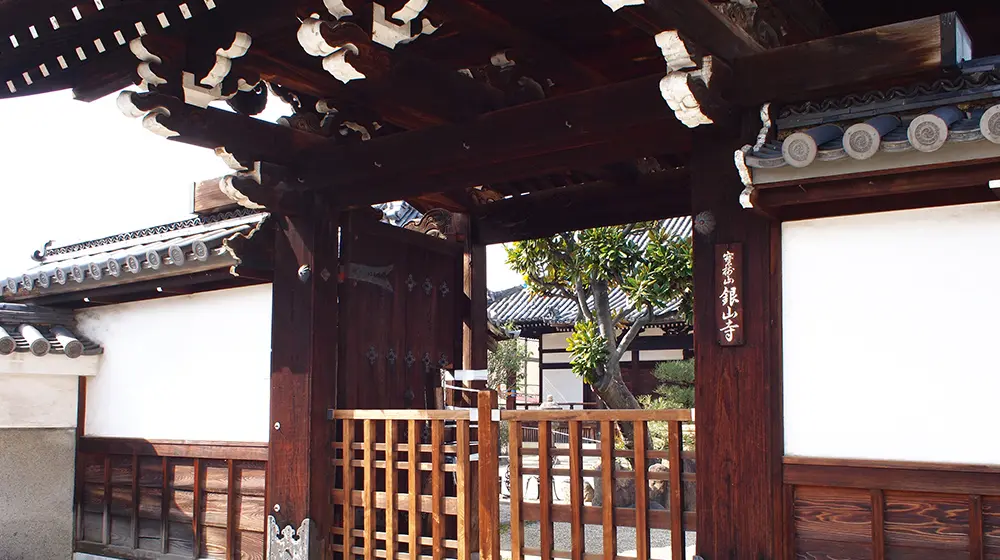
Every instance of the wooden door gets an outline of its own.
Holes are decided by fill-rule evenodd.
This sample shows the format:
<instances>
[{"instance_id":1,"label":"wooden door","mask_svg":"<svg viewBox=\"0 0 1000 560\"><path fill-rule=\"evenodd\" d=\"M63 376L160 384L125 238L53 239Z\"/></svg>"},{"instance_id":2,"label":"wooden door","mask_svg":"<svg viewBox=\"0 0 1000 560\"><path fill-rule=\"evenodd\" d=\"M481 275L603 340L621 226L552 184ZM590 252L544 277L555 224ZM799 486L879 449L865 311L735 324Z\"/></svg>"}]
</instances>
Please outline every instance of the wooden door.
<instances>
[{"instance_id":1,"label":"wooden door","mask_svg":"<svg viewBox=\"0 0 1000 560\"><path fill-rule=\"evenodd\" d=\"M462 322L458 303L463 296L463 245L457 242L357 217L345 220L341 241L342 287L340 294L340 315L341 351L337 404L340 409L435 409L434 388L440 386L440 369L451 369L462 364Z\"/></svg>"}]
</instances>

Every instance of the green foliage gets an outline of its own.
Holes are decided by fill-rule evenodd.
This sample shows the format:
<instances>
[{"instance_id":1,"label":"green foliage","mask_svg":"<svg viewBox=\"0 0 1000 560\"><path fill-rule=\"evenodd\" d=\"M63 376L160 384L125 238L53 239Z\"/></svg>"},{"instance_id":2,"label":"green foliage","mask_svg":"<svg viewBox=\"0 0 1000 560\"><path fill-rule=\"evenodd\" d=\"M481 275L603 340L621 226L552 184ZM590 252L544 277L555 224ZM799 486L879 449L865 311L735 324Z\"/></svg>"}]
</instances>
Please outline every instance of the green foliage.
<instances>
[{"instance_id":1,"label":"green foliage","mask_svg":"<svg viewBox=\"0 0 1000 560\"><path fill-rule=\"evenodd\" d=\"M574 330L568 339L567 349L572 355L570 364L572 371L586 382L592 384L596 382L598 374L602 369L607 359L608 353L607 342L604 336L600 334L596 324L591 321L579 321L574 326Z\"/></svg>"},{"instance_id":2,"label":"green foliage","mask_svg":"<svg viewBox=\"0 0 1000 560\"><path fill-rule=\"evenodd\" d=\"M694 389L695 371L694 360L682 360L680 361L669 361L658 363L652 372L654 377L659 381L659 386L655 389L656 395L670 405L663 408L678 408L685 409L694 408L695 404L694 395Z\"/></svg>"},{"instance_id":3,"label":"green foliage","mask_svg":"<svg viewBox=\"0 0 1000 560\"><path fill-rule=\"evenodd\" d=\"M683 301L679 312L685 319L689 318L693 302L692 277L692 252L690 239L669 235L659 221L622 226L605 227L559 234L552 237L513 243L507 248L508 262L512 269L523 276L528 287L537 293L553 296L575 298L579 292L588 293L596 282L605 282L610 290L619 287L628 295L630 305L638 309L648 306L659 307L679 298ZM634 233L645 230L650 242L643 248L632 238Z\"/></svg>"},{"instance_id":4,"label":"green foliage","mask_svg":"<svg viewBox=\"0 0 1000 560\"><path fill-rule=\"evenodd\" d=\"M488 352L487 358L488 374L487 384L489 388L498 391L504 387L509 392L522 382L524 378L524 364L530 356L528 351L518 339L509 339L498 342L495 349ZM498 433L501 448L506 448L509 438L509 427L507 422L502 422ZM506 329L511 330L512 326L508 325Z\"/></svg>"},{"instance_id":5,"label":"green foliage","mask_svg":"<svg viewBox=\"0 0 1000 560\"><path fill-rule=\"evenodd\" d=\"M660 362L655 368L652 373L660 383L655 390L655 395L643 395L638 398L643 409L689 409L695 407L694 392L694 381L695 377L694 360ZM648 430L651 441L655 449L668 449L668 424L660 422L648 422ZM682 441L685 449L693 449L694 443L694 435L685 434Z\"/></svg>"},{"instance_id":6,"label":"green foliage","mask_svg":"<svg viewBox=\"0 0 1000 560\"><path fill-rule=\"evenodd\" d=\"M490 389L498 390L505 385L508 391L524 380L524 365L529 357L527 349L517 338L499 341L495 349L489 352L487 356L488 378L487 383Z\"/></svg>"}]
</instances>

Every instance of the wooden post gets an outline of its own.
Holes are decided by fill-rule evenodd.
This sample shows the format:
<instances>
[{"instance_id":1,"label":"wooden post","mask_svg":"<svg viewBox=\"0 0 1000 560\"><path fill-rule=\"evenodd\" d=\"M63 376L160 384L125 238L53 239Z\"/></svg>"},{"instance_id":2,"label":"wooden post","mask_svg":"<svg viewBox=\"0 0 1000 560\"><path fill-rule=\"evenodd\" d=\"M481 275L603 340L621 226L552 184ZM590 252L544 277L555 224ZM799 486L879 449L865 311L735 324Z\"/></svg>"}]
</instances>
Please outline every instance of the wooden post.
<instances>
[{"instance_id":1,"label":"wooden post","mask_svg":"<svg viewBox=\"0 0 1000 560\"><path fill-rule=\"evenodd\" d=\"M780 224L740 206L739 197L743 187L732 158L735 151L755 135L760 126L759 119L748 117L745 130L722 122L695 130L692 154L692 207L696 222L694 245L696 396L698 433L712 436L709 445L697 445L697 551L702 557L740 559L775 558L782 549L781 482L782 430L780 352ZM719 344L718 277L724 273L716 263L716 245L742 243L743 260L734 264L742 269L742 346L723 346Z\"/></svg>"},{"instance_id":2,"label":"wooden post","mask_svg":"<svg viewBox=\"0 0 1000 560\"><path fill-rule=\"evenodd\" d=\"M492 418L492 411L498 409L498 397L496 391L488 390L478 392L479 476L479 492L478 515L480 520L499 520L499 486L498 482L499 468L498 456L499 442L499 426ZM494 522L479 523L479 533L481 557L485 560L500 560L500 541L497 527Z\"/></svg>"},{"instance_id":3,"label":"wooden post","mask_svg":"<svg viewBox=\"0 0 1000 560\"><path fill-rule=\"evenodd\" d=\"M279 229L275 242L272 321L272 354L270 434L267 477L267 513L281 529L289 525L299 531L308 526L310 558L327 558L327 545L332 523L332 509L327 478L331 471L332 453L332 422L327 419L328 410L335 406L338 343L338 219L332 210L307 217L276 217ZM275 546L277 537L269 529L268 541Z\"/></svg>"}]
</instances>

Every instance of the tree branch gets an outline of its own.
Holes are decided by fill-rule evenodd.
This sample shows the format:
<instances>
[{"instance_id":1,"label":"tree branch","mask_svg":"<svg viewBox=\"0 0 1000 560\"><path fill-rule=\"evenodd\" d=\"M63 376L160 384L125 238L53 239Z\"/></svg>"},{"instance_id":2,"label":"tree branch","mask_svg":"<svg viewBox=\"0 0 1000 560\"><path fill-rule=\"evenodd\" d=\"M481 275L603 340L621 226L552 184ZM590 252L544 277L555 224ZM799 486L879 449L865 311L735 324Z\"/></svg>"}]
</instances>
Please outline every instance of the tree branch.
<instances>
[{"instance_id":1,"label":"tree branch","mask_svg":"<svg viewBox=\"0 0 1000 560\"><path fill-rule=\"evenodd\" d=\"M653 317L653 307L647 304L647 310L645 314L637 319L631 326L622 339L614 353L615 360L619 360L641 331L643 327L649 323Z\"/></svg>"},{"instance_id":2,"label":"tree branch","mask_svg":"<svg viewBox=\"0 0 1000 560\"><path fill-rule=\"evenodd\" d=\"M587 296L581 280L578 277L575 282L575 288L577 304L580 311L584 318L592 322L594 321L594 316L587 304Z\"/></svg>"}]
</instances>

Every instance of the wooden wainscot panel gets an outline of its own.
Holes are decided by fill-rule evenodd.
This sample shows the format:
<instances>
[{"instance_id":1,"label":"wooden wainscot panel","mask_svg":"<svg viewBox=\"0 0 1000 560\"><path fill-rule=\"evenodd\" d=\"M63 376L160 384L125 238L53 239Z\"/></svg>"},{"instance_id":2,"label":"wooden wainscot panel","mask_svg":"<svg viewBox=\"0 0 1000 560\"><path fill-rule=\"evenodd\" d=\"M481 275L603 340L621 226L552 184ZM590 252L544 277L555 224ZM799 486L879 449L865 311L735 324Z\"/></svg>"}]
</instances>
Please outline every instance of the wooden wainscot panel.
<instances>
[{"instance_id":1,"label":"wooden wainscot panel","mask_svg":"<svg viewBox=\"0 0 1000 560\"><path fill-rule=\"evenodd\" d=\"M267 448L260 444L232 444L213 442L150 442L142 439L84 438L80 440L78 448L76 550L100 556L147 560L158 558L262 558L265 520L264 487L266 462L244 459L262 455Z\"/></svg>"},{"instance_id":2,"label":"wooden wainscot panel","mask_svg":"<svg viewBox=\"0 0 1000 560\"><path fill-rule=\"evenodd\" d=\"M969 558L969 501L968 496L903 492L885 492L885 521L886 559L900 558Z\"/></svg>"},{"instance_id":3,"label":"wooden wainscot panel","mask_svg":"<svg viewBox=\"0 0 1000 560\"><path fill-rule=\"evenodd\" d=\"M718 341L721 346L740 346L744 344L743 289L743 248L741 243L716 245L717 286L716 315L718 334Z\"/></svg>"},{"instance_id":4,"label":"wooden wainscot panel","mask_svg":"<svg viewBox=\"0 0 1000 560\"><path fill-rule=\"evenodd\" d=\"M1000 497L984 497L982 501L983 546L984 556L987 560L1000 560Z\"/></svg>"},{"instance_id":5,"label":"wooden wainscot panel","mask_svg":"<svg viewBox=\"0 0 1000 560\"><path fill-rule=\"evenodd\" d=\"M872 559L872 510L870 492L863 490L802 486L795 489L793 512L795 547L799 558L851 560Z\"/></svg>"}]
</instances>

